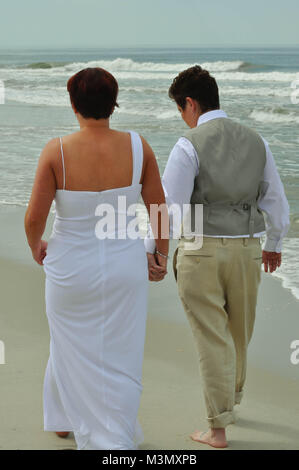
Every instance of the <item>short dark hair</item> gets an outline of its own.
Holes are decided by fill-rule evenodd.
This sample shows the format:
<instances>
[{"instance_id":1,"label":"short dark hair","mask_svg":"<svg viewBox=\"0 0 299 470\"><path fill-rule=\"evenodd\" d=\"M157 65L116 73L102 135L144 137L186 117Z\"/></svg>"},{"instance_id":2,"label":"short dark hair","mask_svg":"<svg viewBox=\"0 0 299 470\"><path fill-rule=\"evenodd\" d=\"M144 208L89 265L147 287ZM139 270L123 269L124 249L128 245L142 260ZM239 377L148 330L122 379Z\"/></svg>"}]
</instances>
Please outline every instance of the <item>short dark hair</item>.
<instances>
[{"instance_id":1,"label":"short dark hair","mask_svg":"<svg viewBox=\"0 0 299 470\"><path fill-rule=\"evenodd\" d=\"M186 97L194 98L199 103L202 111L204 112L215 109L219 109L220 107L218 88L215 78L211 76L207 70L202 69L199 65L196 65L183 71L177 76L174 79L169 89L169 97L174 100L183 109L185 109L186 103Z\"/></svg>"},{"instance_id":2,"label":"short dark hair","mask_svg":"<svg viewBox=\"0 0 299 470\"><path fill-rule=\"evenodd\" d=\"M70 95L70 100L76 109L84 118L107 119L112 113L115 106L117 106L118 84L114 76L107 71L101 68L85 68L74 75L67 81L67 89Z\"/></svg>"}]
</instances>

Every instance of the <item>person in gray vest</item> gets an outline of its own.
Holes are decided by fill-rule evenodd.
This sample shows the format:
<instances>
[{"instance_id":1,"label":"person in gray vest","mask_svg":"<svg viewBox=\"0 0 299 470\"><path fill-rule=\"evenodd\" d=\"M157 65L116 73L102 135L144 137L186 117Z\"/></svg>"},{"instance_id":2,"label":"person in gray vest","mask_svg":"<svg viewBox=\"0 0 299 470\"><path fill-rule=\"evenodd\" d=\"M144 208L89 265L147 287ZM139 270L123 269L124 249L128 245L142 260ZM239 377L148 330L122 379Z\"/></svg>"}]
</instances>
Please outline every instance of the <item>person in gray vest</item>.
<instances>
[{"instance_id":1,"label":"person in gray vest","mask_svg":"<svg viewBox=\"0 0 299 470\"><path fill-rule=\"evenodd\" d=\"M162 178L167 204L180 204L203 205L203 229L202 246L198 248L198 237L188 240L188 248L183 234L174 255L173 264L179 295L192 329L197 347L209 428L206 432L194 431L190 436L193 440L219 448L228 446L225 430L226 426L235 422L234 406L240 403L243 395L246 374L247 348L253 332L258 289L261 278L261 267L263 263L265 272L273 273L281 264L282 240L289 228L289 207L279 175L268 143L255 131L229 118L220 107L217 83L213 77L199 66L194 66L180 73L174 80L169 90L169 95L176 103L182 118L191 129L178 140L171 153ZM159 266L155 254L155 240L148 235L145 240L151 281L159 280L165 275ZM260 237L265 234L267 239L262 250ZM170 226L170 237L173 230Z\"/></svg>"}]
</instances>

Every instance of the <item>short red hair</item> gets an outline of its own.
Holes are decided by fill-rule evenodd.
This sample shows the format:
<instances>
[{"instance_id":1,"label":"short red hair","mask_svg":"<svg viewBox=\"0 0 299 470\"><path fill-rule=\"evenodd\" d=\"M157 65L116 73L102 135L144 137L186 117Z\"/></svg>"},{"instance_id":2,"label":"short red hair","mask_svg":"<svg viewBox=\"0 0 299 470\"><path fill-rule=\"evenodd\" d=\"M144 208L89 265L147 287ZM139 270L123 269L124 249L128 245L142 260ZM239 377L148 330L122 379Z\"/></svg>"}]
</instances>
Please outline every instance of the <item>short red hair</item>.
<instances>
[{"instance_id":1,"label":"short red hair","mask_svg":"<svg viewBox=\"0 0 299 470\"><path fill-rule=\"evenodd\" d=\"M84 118L107 119L112 113L116 105L117 107L118 84L114 76L107 71L101 68L85 68L74 75L67 81L67 89L69 93L71 101L75 108Z\"/></svg>"}]
</instances>

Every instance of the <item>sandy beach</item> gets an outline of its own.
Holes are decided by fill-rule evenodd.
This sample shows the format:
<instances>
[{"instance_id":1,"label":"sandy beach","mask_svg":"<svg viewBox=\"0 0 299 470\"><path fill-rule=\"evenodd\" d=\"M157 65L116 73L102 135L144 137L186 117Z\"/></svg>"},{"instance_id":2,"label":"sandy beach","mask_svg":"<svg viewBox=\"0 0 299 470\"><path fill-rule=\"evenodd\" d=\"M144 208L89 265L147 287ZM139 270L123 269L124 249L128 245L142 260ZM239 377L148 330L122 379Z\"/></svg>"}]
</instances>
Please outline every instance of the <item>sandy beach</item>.
<instances>
[{"instance_id":1,"label":"sandy beach","mask_svg":"<svg viewBox=\"0 0 299 470\"><path fill-rule=\"evenodd\" d=\"M66 439L60 439L52 432L43 432L42 390L44 374L49 352L49 334L44 303L44 271L37 265L13 260L0 255L1 292L0 338L5 344L6 365L0 365L1 386L0 419L0 449L76 449L72 434ZM299 449L299 367L290 363L290 342L299 338L298 302L288 290L282 288L280 281L263 272L260 288L254 337L250 346L246 390L242 404L236 407L237 423L227 427L228 449ZM178 298L174 277L169 262L169 274L162 283L151 283L143 375L143 390L139 418L146 438L140 448L150 450L165 449L214 450L206 446L192 441L188 436L195 428L206 429L205 411L198 368L197 356L191 332ZM18 218L17 227L21 230L22 219ZM12 240L10 250L17 242ZM19 232L19 237L25 237Z\"/></svg>"}]
</instances>

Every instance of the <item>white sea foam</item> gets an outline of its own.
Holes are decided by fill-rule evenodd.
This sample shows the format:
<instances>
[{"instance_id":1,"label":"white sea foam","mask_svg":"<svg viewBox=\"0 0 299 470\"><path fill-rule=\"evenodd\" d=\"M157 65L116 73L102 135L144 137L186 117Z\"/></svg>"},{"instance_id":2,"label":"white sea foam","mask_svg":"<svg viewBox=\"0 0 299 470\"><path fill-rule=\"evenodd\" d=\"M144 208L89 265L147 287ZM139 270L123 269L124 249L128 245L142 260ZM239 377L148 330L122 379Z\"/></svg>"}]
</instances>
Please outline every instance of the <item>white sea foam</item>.
<instances>
[{"instance_id":1,"label":"white sea foam","mask_svg":"<svg viewBox=\"0 0 299 470\"><path fill-rule=\"evenodd\" d=\"M84 68L91 67L102 67L112 72L118 79L153 80L163 79L171 80L176 74L185 69L196 64L193 63L174 63L174 64L154 62L136 62L129 58L119 58L112 60L101 60L71 63L57 67L46 68L14 67L0 68L1 79L16 79L42 82L54 78L66 78ZM239 60L234 61L224 61L204 62L199 64L211 72L220 80L248 81L267 82L291 82L299 78L299 73L275 71L271 72L246 72L247 63Z\"/></svg>"},{"instance_id":2,"label":"white sea foam","mask_svg":"<svg viewBox=\"0 0 299 470\"><path fill-rule=\"evenodd\" d=\"M69 97L65 86L58 86L49 82L41 85L31 82L20 85L20 87L6 87L6 99L31 104L55 106L69 106ZM283 87L273 86L254 86L246 84L242 86L237 86L223 85L220 89L220 96L250 96L289 97L291 89L287 85ZM138 85L120 86L120 96L129 96L131 101L131 94L143 94L143 97L154 95L163 95L167 98L168 87L169 83L161 85L157 79L156 75L154 82L157 86L140 86ZM138 80L138 75L133 78ZM125 72L123 75L127 76ZM163 74L163 79L165 78Z\"/></svg>"},{"instance_id":3,"label":"white sea foam","mask_svg":"<svg viewBox=\"0 0 299 470\"><path fill-rule=\"evenodd\" d=\"M19 69L21 70L11 69L7 70L5 74L3 70L0 71L1 80L7 80L16 79L22 82L30 81L32 82L47 83L52 79L59 79L65 81L73 74L84 68L87 64L81 64L81 66L75 67L72 65L68 70L65 66L53 69ZM218 81L235 81L242 82L246 81L253 82L267 82L271 83L282 82L291 84L295 80L299 80L299 73L287 72L256 72L252 73L235 71L228 72L215 70L214 72L210 66L210 70ZM176 70L170 71L148 69L148 70L114 70L109 69L115 76L119 80L165 80L170 81L182 70L186 64L182 64Z\"/></svg>"},{"instance_id":4,"label":"white sea foam","mask_svg":"<svg viewBox=\"0 0 299 470\"><path fill-rule=\"evenodd\" d=\"M299 115L293 112L283 112L282 113L280 109L274 110L276 109L267 111L259 110L254 110L250 113L249 117L257 121L267 123L278 123L282 124L299 123Z\"/></svg>"},{"instance_id":5,"label":"white sea foam","mask_svg":"<svg viewBox=\"0 0 299 470\"><path fill-rule=\"evenodd\" d=\"M285 238L283 242L282 257L282 263L279 269L272 273L276 277L282 280L283 287L290 289L293 295L299 300L299 261L297 256L294 256L295 253L299 253L299 238Z\"/></svg>"},{"instance_id":6,"label":"white sea foam","mask_svg":"<svg viewBox=\"0 0 299 470\"><path fill-rule=\"evenodd\" d=\"M240 87L226 86L222 86L220 90L220 95L228 95L237 96L235 95L244 96L269 96L282 97L286 97L290 96L290 91L289 87L279 88L275 88L270 86L268 87L252 87L246 86Z\"/></svg>"},{"instance_id":7,"label":"white sea foam","mask_svg":"<svg viewBox=\"0 0 299 470\"><path fill-rule=\"evenodd\" d=\"M6 89L6 101L11 100L27 104L36 105L47 106L70 107L69 96L64 87L59 87L55 88L55 94L53 88L44 87L34 88L28 87L23 89L9 88ZM127 87L128 97L123 100L119 99L120 108L115 110L115 115L122 114L151 117L159 120L176 119L181 119L176 109L168 109L168 99L165 103L160 101L157 106L153 105L149 106L144 103L135 103L131 101L130 95L136 93L136 88L141 92L143 91L146 97L147 87ZM294 112L289 111L282 108L264 110L254 109L249 115L250 118L258 122L269 123L279 123L284 124L299 123L299 115ZM268 96L288 96L289 91L288 89L255 88L246 87L242 88L236 87L221 87L221 96L264 96L268 94ZM164 93L167 99L167 90L162 87L157 89ZM151 93L156 88L150 87ZM120 99L122 97L120 88Z\"/></svg>"},{"instance_id":8,"label":"white sea foam","mask_svg":"<svg viewBox=\"0 0 299 470\"><path fill-rule=\"evenodd\" d=\"M42 88L37 90L33 89L13 89L7 88L7 100L11 100L27 104L53 106L68 107L70 106L69 95L61 89L54 92L53 94L53 89L44 89ZM179 114L176 109L170 110L164 108L160 104L156 106L152 105L149 107L144 105L144 103L140 103L136 105L127 100L123 101L119 100L120 108L116 108L115 115L122 114L153 117L157 119L174 119L179 118Z\"/></svg>"},{"instance_id":9,"label":"white sea foam","mask_svg":"<svg viewBox=\"0 0 299 470\"><path fill-rule=\"evenodd\" d=\"M0 200L0 206L10 206L27 207L28 205L29 204L24 201L18 201L16 200L14 201Z\"/></svg>"},{"instance_id":10,"label":"white sea foam","mask_svg":"<svg viewBox=\"0 0 299 470\"><path fill-rule=\"evenodd\" d=\"M244 82L242 81L257 82L271 82L269 83L278 82L286 82L290 84L294 80L299 79L299 72L280 72L276 71L274 72L257 72L251 73L241 72L229 73L225 72L214 75L218 80L237 81Z\"/></svg>"},{"instance_id":11,"label":"white sea foam","mask_svg":"<svg viewBox=\"0 0 299 470\"><path fill-rule=\"evenodd\" d=\"M159 85L155 87L145 86L121 86L120 91L120 93L135 93L150 94L154 93L155 94L164 94L168 91L166 87L160 87Z\"/></svg>"},{"instance_id":12,"label":"white sea foam","mask_svg":"<svg viewBox=\"0 0 299 470\"><path fill-rule=\"evenodd\" d=\"M176 72L195 65L194 63L179 63L143 62L136 62L129 58L119 58L112 60L96 60L85 62L76 62L67 64L60 66L52 66L48 63L49 67L46 67L44 62L41 67L35 66L32 63L31 66L26 66L25 69L37 73L42 70L46 72L53 71L58 71L60 72L64 70L72 71L89 67L102 67L112 72L119 71L143 71L147 72L151 71L160 72ZM224 61L202 62L199 64L202 68L207 69L212 72L219 71L228 71L239 70L246 66L245 62L238 60L234 61Z\"/></svg>"},{"instance_id":13,"label":"white sea foam","mask_svg":"<svg viewBox=\"0 0 299 470\"><path fill-rule=\"evenodd\" d=\"M147 117L151 117L160 120L158 119L165 120L176 119L180 120L180 118L179 114L177 110L166 110L162 111L161 108L158 109L154 107L148 108L140 107L142 108L133 108L121 106L121 107L116 110L114 114L123 114Z\"/></svg>"},{"instance_id":14,"label":"white sea foam","mask_svg":"<svg viewBox=\"0 0 299 470\"><path fill-rule=\"evenodd\" d=\"M54 89L37 89L39 90L31 89L16 89L6 88L6 99L28 104L38 105L55 106L70 106L69 96L65 91L57 90L54 94Z\"/></svg>"}]
</instances>

